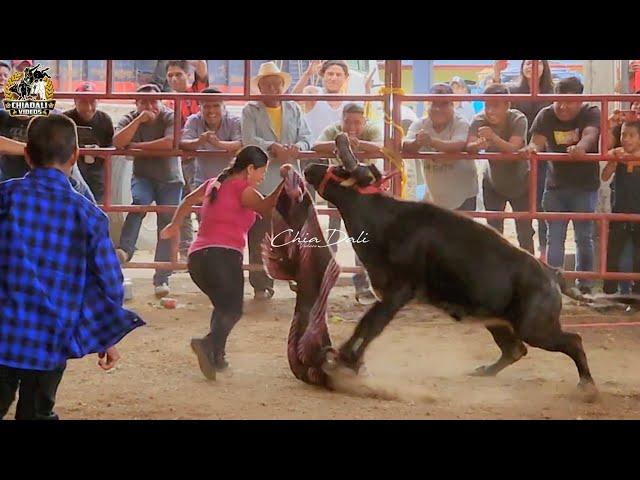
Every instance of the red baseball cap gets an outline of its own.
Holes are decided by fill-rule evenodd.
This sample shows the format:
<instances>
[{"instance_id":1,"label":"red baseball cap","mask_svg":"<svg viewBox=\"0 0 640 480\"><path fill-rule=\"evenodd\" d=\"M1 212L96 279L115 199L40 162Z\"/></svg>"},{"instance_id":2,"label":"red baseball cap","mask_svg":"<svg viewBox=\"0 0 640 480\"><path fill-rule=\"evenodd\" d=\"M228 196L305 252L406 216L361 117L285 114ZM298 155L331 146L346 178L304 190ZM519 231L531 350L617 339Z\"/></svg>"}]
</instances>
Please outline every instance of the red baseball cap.
<instances>
[{"instance_id":1,"label":"red baseball cap","mask_svg":"<svg viewBox=\"0 0 640 480\"><path fill-rule=\"evenodd\" d=\"M12 67L15 67L25 62L26 62L30 65L28 66L33 66L34 62L33 60L13 60L11 61Z\"/></svg>"},{"instance_id":2,"label":"red baseball cap","mask_svg":"<svg viewBox=\"0 0 640 480\"><path fill-rule=\"evenodd\" d=\"M92 92L97 90L96 85L92 82L83 82L74 90L77 92Z\"/></svg>"}]
</instances>

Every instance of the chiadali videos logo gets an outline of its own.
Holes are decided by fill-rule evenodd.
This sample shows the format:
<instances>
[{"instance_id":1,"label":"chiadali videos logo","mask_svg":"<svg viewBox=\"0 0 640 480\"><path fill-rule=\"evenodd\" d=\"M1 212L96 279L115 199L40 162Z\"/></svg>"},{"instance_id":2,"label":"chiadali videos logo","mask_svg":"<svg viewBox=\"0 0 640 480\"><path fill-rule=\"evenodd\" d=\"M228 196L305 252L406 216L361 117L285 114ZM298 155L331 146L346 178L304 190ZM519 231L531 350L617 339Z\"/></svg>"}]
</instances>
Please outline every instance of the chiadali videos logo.
<instances>
[{"instance_id":1,"label":"chiadali videos logo","mask_svg":"<svg viewBox=\"0 0 640 480\"><path fill-rule=\"evenodd\" d=\"M55 107L55 101L53 98L54 91L51 79L47 72L48 68L41 70L40 64L32 67L28 67L22 72L14 72L7 82L4 88L4 108L13 116L26 115L30 116L37 115L48 115Z\"/></svg>"}]
</instances>

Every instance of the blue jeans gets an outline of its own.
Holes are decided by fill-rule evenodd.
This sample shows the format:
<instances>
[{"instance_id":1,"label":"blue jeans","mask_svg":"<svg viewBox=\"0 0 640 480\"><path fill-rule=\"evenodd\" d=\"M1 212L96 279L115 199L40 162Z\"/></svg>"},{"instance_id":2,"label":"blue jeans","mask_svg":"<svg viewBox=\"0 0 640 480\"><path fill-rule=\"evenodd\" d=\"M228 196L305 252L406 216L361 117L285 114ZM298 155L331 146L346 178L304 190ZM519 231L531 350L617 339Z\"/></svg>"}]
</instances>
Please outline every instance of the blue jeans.
<instances>
[{"instance_id":1,"label":"blue jeans","mask_svg":"<svg viewBox=\"0 0 640 480\"><path fill-rule=\"evenodd\" d=\"M570 212L591 213L595 212L597 201L597 191L586 191L573 188L560 188L562 189L545 190L543 195L542 204L545 212ZM576 271L592 271L594 267L593 234L593 221L573 221L576 246ZM562 268L564 264L565 250L565 243L568 224L566 220L547 221L548 229L548 251L547 260L549 265ZM578 285L588 287L593 284L590 280L578 280Z\"/></svg>"},{"instance_id":2,"label":"blue jeans","mask_svg":"<svg viewBox=\"0 0 640 480\"><path fill-rule=\"evenodd\" d=\"M158 182L147 178L132 176L132 191L133 205L149 205L155 201L156 205L176 205L180 203L183 185L177 182L171 183ZM129 260L133 256L143 219L147 213L131 213L127 215L121 234L119 247L127 253ZM154 261L159 262L170 262L171 240L160 240L158 236ZM167 282L172 271L157 269L153 278L153 283L155 287ZM158 235L164 227L170 223L173 213L157 213L157 229Z\"/></svg>"},{"instance_id":3,"label":"blue jeans","mask_svg":"<svg viewBox=\"0 0 640 480\"><path fill-rule=\"evenodd\" d=\"M74 164L71 172L70 179L70 183L72 184L73 188L90 201L95 204L97 203L95 197L86 181L83 176L77 164Z\"/></svg>"},{"instance_id":4,"label":"blue jeans","mask_svg":"<svg viewBox=\"0 0 640 480\"><path fill-rule=\"evenodd\" d=\"M607 269L610 273L619 271L640 273L640 230L637 225L629 222L611 222L609 226L607 262ZM632 282L630 281L619 282L615 280L605 280L603 284L603 292L607 294L617 293L619 286L621 294L636 293L640 292L640 282L634 282L631 288Z\"/></svg>"},{"instance_id":5,"label":"blue jeans","mask_svg":"<svg viewBox=\"0 0 640 480\"><path fill-rule=\"evenodd\" d=\"M545 187L546 176L548 168L548 162L544 161L538 161L538 174L537 193L536 204L537 202L536 210L540 212L544 211L542 203ZM539 246L541 254L547 251L547 221L540 219L537 220L538 230Z\"/></svg>"}]
</instances>

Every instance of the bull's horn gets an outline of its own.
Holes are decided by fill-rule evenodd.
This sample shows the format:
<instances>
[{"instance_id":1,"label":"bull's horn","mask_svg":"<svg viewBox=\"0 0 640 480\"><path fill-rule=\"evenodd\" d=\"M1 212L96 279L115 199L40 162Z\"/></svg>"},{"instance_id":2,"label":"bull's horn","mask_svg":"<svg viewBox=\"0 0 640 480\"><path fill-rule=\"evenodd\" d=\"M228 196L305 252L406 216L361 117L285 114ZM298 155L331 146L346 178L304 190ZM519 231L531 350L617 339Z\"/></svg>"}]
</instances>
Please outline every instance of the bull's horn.
<instances>
[{"instance_id":1,"label":"bull's horn","mask_svg":"<svg viewBox=\"0 0 640 480\"><path fill-rule=\"evenodd\" d=\"M344 133L339 133L336 138L335 141L337 152L337 158L342 164L348 172L352 172L358 167L358 162L351 148L348 136Z\"/></svg>"}]
</instances>

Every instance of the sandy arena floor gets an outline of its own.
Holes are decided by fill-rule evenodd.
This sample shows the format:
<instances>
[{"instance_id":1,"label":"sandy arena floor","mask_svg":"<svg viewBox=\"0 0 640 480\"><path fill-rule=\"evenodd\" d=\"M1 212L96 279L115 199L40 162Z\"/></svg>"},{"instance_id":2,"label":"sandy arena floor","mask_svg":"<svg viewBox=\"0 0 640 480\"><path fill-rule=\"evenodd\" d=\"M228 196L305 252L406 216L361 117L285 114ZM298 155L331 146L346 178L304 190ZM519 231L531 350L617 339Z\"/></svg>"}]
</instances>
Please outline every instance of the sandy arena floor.
<instances>
[{"instance_id":1,"label":"sandy arena floor","mask_svg":"<svg viewBox=\"0 0 640 480\"><path fill-rule=\"evenodd\" d=\"M481 326L455 323L430 307L414 306L406 307L372 345L365 359L373 381L396 398L388 400L327 391L301 383L290 373L285 354L286 338L295 299L285 283L277 282L275 299L260 303L253 301L251 288L246 288L245 315L230 337L228 357L232 364L229 372L220 374L215 382L205 380L189 347L189 338L206 333L210 309L207 298L197 291L186 273L175 274L172 280L173 295L180 302L176 310L163 309L154 296L148 274L142 270L127 270L127 276L134 278L135 299L127 305L140 313L149 324L131 334L121 345L122 361L114 371L106 373L98 369L96 356L70 362L58 394L57 413L64 419L494 419L543 419L638 418L640 409L640 377L637 366L640 362L640 328L580 329L592 371L601 391L600 400L588 404L575 396L577 376L573 363L565 355L529 348L529 355L494 378L478 378L465 375L476 367L495 360L499 352L488 332ZM351 286L334 287L330 300L330 329L334 343L339 343L349 335L365 309L355 303ZM640 320L637 315L602 316L578 307L569 307L563 321L567 323Z\"/></svg>"}]
</instances>

